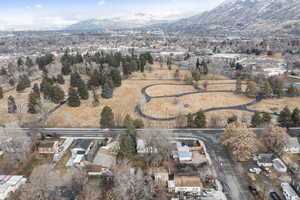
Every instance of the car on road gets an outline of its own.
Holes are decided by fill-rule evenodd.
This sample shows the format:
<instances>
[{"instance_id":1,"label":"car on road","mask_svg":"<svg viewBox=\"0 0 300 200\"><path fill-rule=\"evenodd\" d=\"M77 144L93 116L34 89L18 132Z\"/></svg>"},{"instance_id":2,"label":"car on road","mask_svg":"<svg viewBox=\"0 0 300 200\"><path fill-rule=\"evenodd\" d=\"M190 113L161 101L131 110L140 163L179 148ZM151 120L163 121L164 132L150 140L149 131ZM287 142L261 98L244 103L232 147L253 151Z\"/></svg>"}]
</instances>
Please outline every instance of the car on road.
<instances>
[{"instance_id":1,"label":"car on road","mask_svg":"<svg viewBox=\"0 0 300 200\"><path fill-rule=\"evenodd\" d=\"M263 171L262 170L261 168L251 168L250 167L249 172L259 174Z\"/></svg>"},{"instance_id":2,"label":"car on road","mask_svg":"<svg viewBox=\"0 0 300 200\"><path fill-rule=\"evenodd\" d=\"M281 200L280 196L275 192L270 192L270 196L271 200Z\"/></svg>"}]
</instances>

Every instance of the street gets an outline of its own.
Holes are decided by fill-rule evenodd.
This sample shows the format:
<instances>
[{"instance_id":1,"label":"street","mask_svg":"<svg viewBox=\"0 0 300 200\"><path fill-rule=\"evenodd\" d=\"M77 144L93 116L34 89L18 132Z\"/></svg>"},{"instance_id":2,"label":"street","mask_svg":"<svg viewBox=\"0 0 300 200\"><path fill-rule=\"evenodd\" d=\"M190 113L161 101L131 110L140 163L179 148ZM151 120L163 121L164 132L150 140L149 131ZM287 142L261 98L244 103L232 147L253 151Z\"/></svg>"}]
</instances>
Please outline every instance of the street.
<instances>
[{"instance_id":1,"label":"street","mask_svg":"<svg viewBox=\"0 0 300 200\"><path fill-rule=\"evenodd\" d=\"M205 143L208 152L211 157L213 166L216 173L218 179L222 182L225 193L230 200L250 200L254 199L248 189L248 184L245 178L246 177L242 177L240 164L232 160L225 146L220 143L218 136L224 132L224 129L169 129L169 132L173 133L175 137L194 138L200 139ZM125 129L110 129L84 128L47 128L40 130L45 134L49 135L53 134L57 134L61 137L90 138L100 138L113 137L126 132ZM291 128L288 133L295 138L300 136L300 128ZM31 133L32 129L23 129L23 130ZM262 129L254 129L254 131L258 131ZM138 132L142 132L144 130L138 130Z\"/></svg>"}]
</instances>

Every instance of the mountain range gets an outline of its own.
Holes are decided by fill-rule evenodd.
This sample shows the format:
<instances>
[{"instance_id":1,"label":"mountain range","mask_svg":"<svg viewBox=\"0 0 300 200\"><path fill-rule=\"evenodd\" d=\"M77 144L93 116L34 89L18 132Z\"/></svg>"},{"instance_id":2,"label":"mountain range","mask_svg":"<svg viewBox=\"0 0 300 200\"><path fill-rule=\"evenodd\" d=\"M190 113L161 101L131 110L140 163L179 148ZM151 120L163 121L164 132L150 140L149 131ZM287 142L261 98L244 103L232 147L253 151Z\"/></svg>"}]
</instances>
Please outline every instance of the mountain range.
<instances>
[{"instance_id":1,"label":"mountain range","mask_svg":"<svg viewBox=\"0 0 300 200\"><path fill-rule=\"evenodd\" d=\"M194 16L178 20L170 19L158 19L152 16L148 16L144 14L136 15L135 18L130 19L118 18L97 20L95 19L83 21L79 23L70 26L66 29L72 30L107 29L134 28L141 27L158 27L170 31L205 34L264 34L268 35L273 34L300 34L300 0L226 0L215 8L209 11L204 12Z\"/></svg>"},{"instance_id":2,"label":"mountain range","mask_svg":"<svg viewBox=\"0 0 300 200\"><path fill-rule=\"evenodd\" d=\"M226 0L222 4L211 10L192 17L180 20L174 23L167 24L167 28L174 31L177 30L185 32L214 33L227 33L262 34L279 33L300 34L300 0Z\"/></svg>"},{"instance_id":3,"label":"mountain range","mask_svg":"<svg viewBox=\"0 0 300 200\"><path fill-rule=\"evenodd\" d=\"M164 16L166 17L151 15L153 14L141 13L137 13L131 16L100 19L90 19L79 22L75 24L73 24L67 27L66 30L96 30L117 29L123 29L138 28L150 26L156 24L170 23L174 22L179 19L180 19L180 17L175 15L173 16Z\"/></svg>"}]
</instances>

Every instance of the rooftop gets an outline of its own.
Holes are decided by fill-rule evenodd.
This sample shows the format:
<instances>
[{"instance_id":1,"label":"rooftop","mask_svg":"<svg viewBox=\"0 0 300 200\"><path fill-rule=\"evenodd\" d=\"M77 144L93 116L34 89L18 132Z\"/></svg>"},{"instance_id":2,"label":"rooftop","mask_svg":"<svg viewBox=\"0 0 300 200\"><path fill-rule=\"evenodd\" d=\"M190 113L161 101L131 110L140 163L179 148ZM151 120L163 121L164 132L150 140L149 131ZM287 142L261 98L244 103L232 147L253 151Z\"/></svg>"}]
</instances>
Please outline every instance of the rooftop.
<instances>
[{"instance_id":1,"label":"rooftop","mask_svg":"<svg viewBox=\"0 0 300 200\"><path fill-rule=\"evenodd\" d=\"M203 185L200 178L196 176L176 176L175 175L174 180L176 187L203 187Z\"/></svg>"}]
</instances>

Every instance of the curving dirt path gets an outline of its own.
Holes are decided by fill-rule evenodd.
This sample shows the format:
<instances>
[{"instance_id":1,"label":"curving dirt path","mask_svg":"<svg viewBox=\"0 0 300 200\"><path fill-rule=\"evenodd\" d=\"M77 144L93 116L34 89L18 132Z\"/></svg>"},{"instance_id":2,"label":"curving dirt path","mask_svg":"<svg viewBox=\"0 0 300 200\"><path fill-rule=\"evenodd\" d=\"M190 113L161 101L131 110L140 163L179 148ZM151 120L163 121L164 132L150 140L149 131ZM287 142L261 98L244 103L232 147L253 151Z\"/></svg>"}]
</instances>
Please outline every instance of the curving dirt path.
<instances>
[{"instance_id":1,"label":"curving dirt path","mask_svg":"<svg viewBox=\"0 0 300 200\"><path fill-rule=\"evenodd\" d=\"M202 89L197 89L196 91L192 92L187 92L173 95L157 96L152 96L147 93L147 89L154 86L165 85L171 85L178 86L189 85L191 84L186 84L166 83L158 83L156 84L152 84L142 88L141 92L143 96L144 96L146 101L144 105L138 104L135 109L135 110L138 114L144 118L151 120L162 121L169 121L174 120L178 117L160 118L151 116L146 114L142 111L142 107L153 99L162 98L181 97L187 95L201 93L232 93L235 91L231 90L216 90L206 91ZM251 110L246 107L254 105L260 102L261 100L262 99L258 98L257 99L249 103L237 106L221 107L212 108L204 110L204 112L216 111L223 110L238 110L250 112L254 112L257 110ZM211 83L210 85L231 84L236 84L234 83ZM275 114L273 113L268 113L271 114Z\"/></svg>"}]
</instances>

